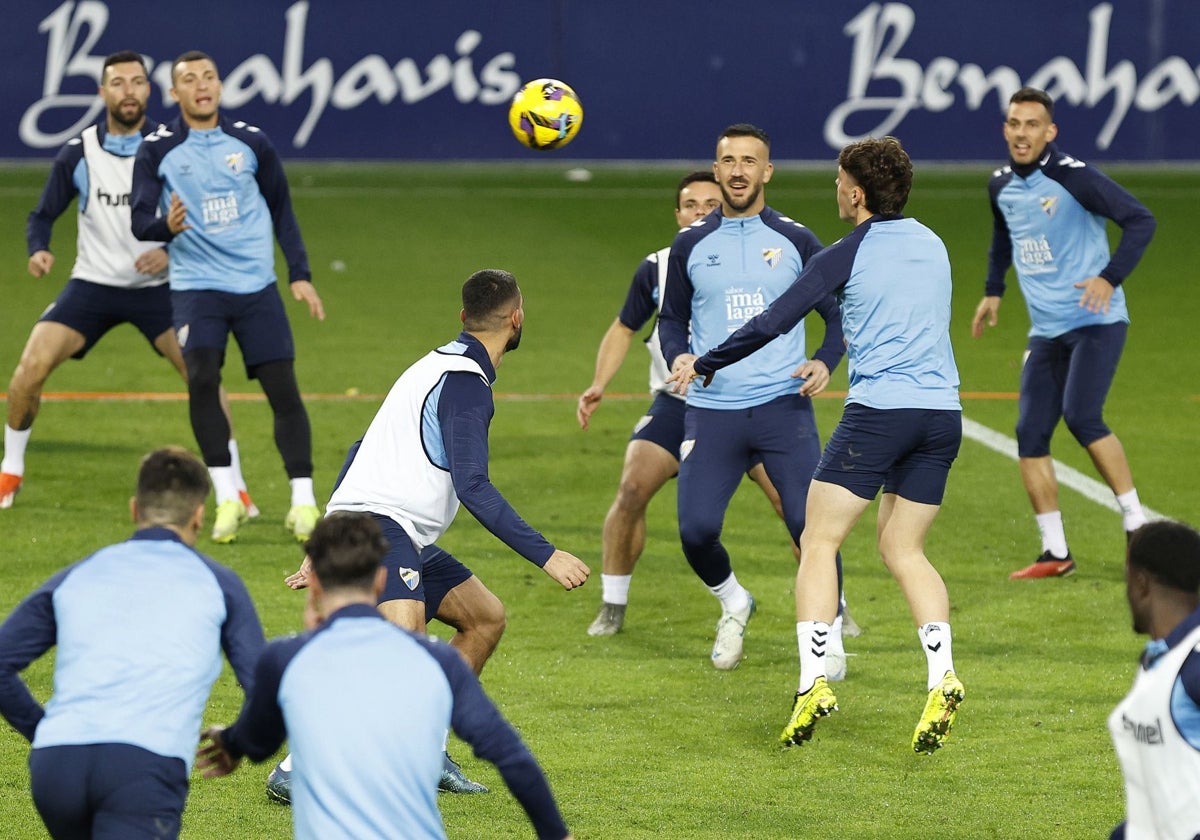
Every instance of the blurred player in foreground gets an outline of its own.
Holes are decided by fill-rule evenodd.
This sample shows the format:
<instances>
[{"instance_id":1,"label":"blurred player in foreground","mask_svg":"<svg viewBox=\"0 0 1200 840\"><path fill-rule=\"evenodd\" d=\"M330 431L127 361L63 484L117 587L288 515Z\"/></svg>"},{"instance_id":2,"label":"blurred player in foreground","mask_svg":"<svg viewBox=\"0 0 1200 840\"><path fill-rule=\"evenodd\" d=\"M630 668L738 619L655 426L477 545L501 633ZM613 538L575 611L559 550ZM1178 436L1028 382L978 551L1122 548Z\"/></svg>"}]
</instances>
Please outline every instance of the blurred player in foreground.
<instances>
[{"instance_id":1,"label":"blurred player in foreground","mask_svg":"<svg viewBox=\"0 0 1200 840\"><path fill-rule=\"evenodd\" d=\"M255 664L265 642L250 594L235 573L193 550L204 520L209 483L203 463L185 450L168 446L142 458L130 507L138 529L129 540L104 548L53 576L16 607L0 628L0 714L33 744L29 762L33 801L55 840L94 838L172 838L178 836L202 715L213 683L220 673L222 649L247 693L252 687ZM43 710L17 673L55 647L54 692Z\"/></svg>"},{"instance_id":2,"label":"blurred player in foreground","mask_svg":"<svg viewBox=\"0 0 1200 840\"><path fill-rule=\"evenodd\" d=\"M1007 268L1013 263L1031 321L1026 357L1021 372L1017 437L1021 474L1042 537L1042 553L1034 563L1010 574L1013 579L1034 579L1067 575L1075 570L1062 521L1050 442L1060 418L1088 454L1117 499L1127 534L1146 522L1122 444L1103 419L1103 409L1125 342L1129 319L1122 282L1132 272L1155 232L1155 219L1141 203L1100 171L1057 150L1052 100L1044 91L1024 87L1011 96L1004 127L1011 162L994 174L988 186L994 222L985 295L972 320L972 336L980 338L986 325L996 326ZM1110 253L1105 223L1109 218L1123 230L1116 253Z\"/></svg>"},{"instance_id":3,"label":"blurred player in foreground","mask_svg":"<svg viewBox=\"0 0 1200 840\"><path fill-rule=\"evenodd\" d=\"M24 479L26 452L47 379L67 358L82 359L111 328L128 322L135 326L161 355L165 356L186 380L186 368L173 327L167 275L168 255L163 246L137 241L130 230L130 195L134 156L145 135L153 132L160 124L145 117L150 88L142 56L131 50L107 55L102 66L99 93L106 109L102 118L60 148L38 202L27 221L28 273L38 279L51 273L56 260L50 249L52 226L78 196L76 259L69 281L33 328L9 384L3 460L0 464L0 509L11 507ZM235 489L251 517L258 514L242 477L238 447L230 430L227 445ZM227 396L221 388L220 405L232 430Z\"/></svg>"},{"instance_id":4,"label":"blurred player in foreground","mask_svg":"<svg viewBox=\"0 0 1200 840\"><path fill-rule=\"evenodd\" d=\"M211 743L199 751L197 765L210 777L232 773L243 755L262 762L287 740L294 752L293 805L294 837L316 840L410 837L446 838L436 798L443 757L441 733L449 726L474 748L479 757L493 762L532 822L539 838L561 840L570 836L537 760L484 692L467 662L448 644L396 628L375 607L389 571L380 563L389 546L378 524L370 514L336 512L319 522L307 544L309 594L305 617L309 632L271 642L258 663L254 690L236 722L227 729L213 726L203 734Z\"/></svg>"},{"instance_id":5,"label":"blurred player in foreground","mask_svg":"<svg viewBox=\"0 0 1200 840\"><path fill-rule=\"evenodd\" d=\"M1200 830L1200 672L1200 533L1183 523L1157 520L1139 528L1129 538L1126 568L1126 593L1135 632L1149 636L1131 691L1109 717L1108 724L1124 776L1126 795L1126 820L1111 833L1113 840L1141 838L1193 838Z\"/></svg>"},{"instance_id":6,"label":"blurred player in foreground","mask_svg":"<svg viewBox=\"0 0 1200 840\"><path fill-rule=\"evenodd\" d=\"M711 382L716 372L758 350L789 330L831 293L839 296L850 364L850 384L844 414L828 443L812 479L795 588L800 679L791 717L780 738L786 746L809 740L818 719L837 710L837 700L827 681L822 650L838 607L835 557L842 543L882 487L878 518L878 545L882 559L899 584L912 613L927 660L927 699L911 741L916 753L934 753L948 735L965 691L953 668L948 594L944 583L924 553L925 537L939 510L951 465L961 444L959 381L949 336L952 288L949 258L941 240L925 226L901 215L912 185L912 162L895 137L849 144L839 154L836 199L840 219L854 224L853 231L809 260L796 282L770 306L713 350L681 367L671 378L684 389L697 376Z\"/></svg>"}]
</instances>

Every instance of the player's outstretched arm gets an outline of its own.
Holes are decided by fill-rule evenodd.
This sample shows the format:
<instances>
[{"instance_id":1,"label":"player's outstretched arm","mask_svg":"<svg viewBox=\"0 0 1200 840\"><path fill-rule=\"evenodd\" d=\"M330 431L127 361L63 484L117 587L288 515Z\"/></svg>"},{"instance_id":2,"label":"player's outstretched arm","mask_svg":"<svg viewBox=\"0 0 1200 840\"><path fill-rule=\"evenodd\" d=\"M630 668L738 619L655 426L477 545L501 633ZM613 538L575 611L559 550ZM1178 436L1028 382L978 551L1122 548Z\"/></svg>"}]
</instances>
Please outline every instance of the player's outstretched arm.
<instances>
[{"instance_id":1,"label":"player's outstretched arm","mask_svg":"<svg viewBox=\"0 0 1200 840\"><path fill-rule=\"evenodd\" d=\"M599 405L606 388L619 369L625 358L632 342L633 330L623 324L618 318L611 324L601 342L598 350L593 381L580 397L577 406L577 419L582 429L587 430L590 417Z\"/></svg>"},{"instance_id":2,"label":"player's outstretched arm","mask_svg":"<svg viewBox=\"0 0 1200 840\"><path fill-rule=\"evenodd\" d=\"M571 554L556 548L554 552L542 567L545 572L567 590L582 586L587 580L590 575L590 569L583 561Z\"/></svg>"},{"instance_id":3,"label":"player's outstretched arm","mask_svg":"<svg viewBox=\"0 0 1200 840\"><path fill-rule=\"evenodd\" d=\"M985 325L993 327L998 324L998 310L1000 306L1001 297L988 295L983 298L977 307L971 324L972 336L979 339L983 334Z\"/></svg>"}]
</instances>

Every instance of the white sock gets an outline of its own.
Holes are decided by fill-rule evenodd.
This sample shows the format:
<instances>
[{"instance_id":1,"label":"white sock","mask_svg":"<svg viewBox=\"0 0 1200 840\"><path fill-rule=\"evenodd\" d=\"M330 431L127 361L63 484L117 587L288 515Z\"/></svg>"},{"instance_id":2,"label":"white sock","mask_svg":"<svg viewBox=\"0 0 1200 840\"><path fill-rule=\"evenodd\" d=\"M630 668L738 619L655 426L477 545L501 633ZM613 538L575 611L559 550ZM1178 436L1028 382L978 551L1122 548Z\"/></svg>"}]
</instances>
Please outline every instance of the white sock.
<instances>
[{"instance_id":1,"label":"white sock","mask_svg":"<svg viewBox=\"0 0 1200 840\"><path fill-rule=\"evenodd\" d=\"M734 613L744 612L749 609L750 601L750 594L737 580L735 575L731 572L728 578L716 587L709 587L710 591L719 599L725 612Z\"/></svg>"},{"instance_id":2,"label":"white sock","mask_svg":"<svg viewBox=\"0 0 1200 840\"><path fill-rule=\"evenodd\" d=\"M231 459L231 467L233 474L235 485L238 491L244 491L247 489L245 481L241 471L239 450L238 445L235 439L231 437L228 442L228 448Z\"/></svg>"},{"instance_id":3,"label":"white sock","mask_svg":"<svg viewBox=\"0 0 1200 840\"><path fill-rule=\"evenodd\" d=\"M25 467L24 459L25 453L31 434L32 428L20 431L11 428L6 425L4 436L4 454L3 459L0 463L0 471L14 475L23 476Z\"/></svg>"},{"instance_id":4,"label":"white sock","mask_svg":"<svg viewBox=\"0 0 1200 840\"><path fill-rule=\"evenodd\" d=\"M827 648L827 653L834 654L845 655L842 632L843 618L839 613L830 627L830 631Z\"/></svg>"},{"instance_id":5,"label":"white sock","mask_svg":"<svg viewBox=\"0 0 1200 840\"><path fill-rule=\"evenodd\" d=\"M280 768L284 771L289 773L292 769L292 756L290 752L280 763Z\"/></svg>"},{"instance_id":6,"label":"white sock","mask_svg":"<svg viewBox=\"0 0 1200 840\"><path fill-rule=\"evenodd\" d=\"M227 501L238 499L237 488L233 478L233 472L231 467L209 467L208 469L213 486L217 506Z\"/></svg>"},{"instance_id":7,"label":"white sock","mask_svg":"<svg viewBox=\"0 0 1200 840\"><path fill-rule=\"evenodd\" d=\"M947 671L953 671L951 632L949 622L930 622L918 628L918 636L927 658L928 673L927 678L927 690L931 689L939 683Z\"/></svg>"},{"instance_id":8,"label":"white sock","mask_svg":"<svg viewBox=\"0 0 1200 840\"><path fill-rule=\"evenodd\" d=\"M1049 551L1056 559L1065 559L1069 552L1066 539L1060 510L1048 513L1036 514L1035 518L1041 535L1043 552Z\"/></svg>"},{"instance_id":9,"label":"white sock","mask_svg":"<svg viewBox=\"0 0 1200 840\"><path fill-rule=\"evenodd\" d=\"M605 604L628 605L628 594L632 575L611 575L602 573L601 577L602 591L602 599Z\"/></svg>"},{"instance_id":10,"label":"white sock","mask_svg":"<svg viewBox=\"0 0 1200 840\"><path fill-rule=\"evenodd\" d=\"M1124 529L1128 532L1132 532L1148 522L1141 505L1136 488L1116 496L1116 500L1122 511Z\"/></svg>"},{"instance_id":11,"label":"white sock","mask_svg":"<svg viewBox=\"0 0 1200 840\"><path fill-rule=\"evenodd\" d=\"M804 693L811 689L817 678L826 676L825 656L831 628L828 623L816 621L799 621L796 625L800 670L798 692Z\"/></svg>"},{"instance_id":12,"label":"white sock","mask_svg":"<svg viewBox=\"0 0 1200 840\"><path fill-rule=\"evenodd\" d=\"M291 488L291 506L316 506L316 502L313 487L313 481L311 477L304 478L294 478L289 481Z\"/></svg>"}]
</instances>

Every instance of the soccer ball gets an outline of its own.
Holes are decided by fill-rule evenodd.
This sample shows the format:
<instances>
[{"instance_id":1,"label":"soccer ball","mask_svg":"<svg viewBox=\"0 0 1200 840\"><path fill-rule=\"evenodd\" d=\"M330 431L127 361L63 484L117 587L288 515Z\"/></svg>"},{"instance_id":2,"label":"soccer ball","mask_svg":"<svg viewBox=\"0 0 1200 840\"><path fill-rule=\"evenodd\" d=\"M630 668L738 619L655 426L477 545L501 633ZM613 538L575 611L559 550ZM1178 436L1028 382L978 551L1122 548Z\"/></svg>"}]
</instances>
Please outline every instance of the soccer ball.
<instances>
[{"instance_id":1,"label":"soccer ball","mask_svg":"<svg viewBox=\"0 0 1200 840\"><path fill-rule=\"evenodd\" d=\"M509 124L516 138L524 145L530 148L543 151L559 148L567 144L577 135L583 120L583 111L578 97L571 87L555 79L543 78L526 83L514 96L509 112Z\"/></svg>"}]
</instances>

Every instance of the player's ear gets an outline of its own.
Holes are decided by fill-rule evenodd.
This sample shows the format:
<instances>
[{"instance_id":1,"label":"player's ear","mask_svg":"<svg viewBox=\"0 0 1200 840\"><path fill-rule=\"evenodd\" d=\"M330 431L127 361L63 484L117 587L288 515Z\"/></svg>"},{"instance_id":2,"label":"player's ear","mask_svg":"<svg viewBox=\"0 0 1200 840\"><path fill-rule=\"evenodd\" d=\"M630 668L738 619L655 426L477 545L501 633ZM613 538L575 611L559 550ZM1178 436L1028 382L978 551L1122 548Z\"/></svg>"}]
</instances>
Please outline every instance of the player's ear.
<instances>
[{"instance_id":1,"label":"player's ear","mask_svg":"<svg viewBox=\"0 0 1200 840\"><path fill-rule=\"evenodd\" d=\"M197 506L189 523L197 534L202 530L206 513L205 502L201 501Z\"/></svg>"},{"instance_id":2,"label":"player's ear","mask_svg":"<svg viewBox=\"0 0 1200 840\"><path fill-rule=\"evenodd\" d=\"M374 594L377 599L383 593L386 584L388 572L388 568L382 565L376 570L373 586Z\"/></svg>"},{"instance_id":3,"label":"player's ear","mask_svg":"<svg viewBox=\"0 0 1200 840\"><path fill-rule=\"evenodd\" d=\"M136 523L138 520L138 506L136 496L131 496L129 500L129 507L132 521Z\"/></svg>"},{"instance_id":4,"label":"player's ear","mask_svg":"<svg viewBox=\"0 0 1200 840\"><path fill-rule=\"evenodd\" d=\"M460 322L465 323L466 318L465 309L461 309L463 310L460 310Z\"/></svg>"},{"instance_id":5,"label":"player's ear","mask_svg":"<svg viewBox=\"0 0 1200 840\"><path fill-rule=\"evenodd\" d=\"M1052 141L1056 138L1057 134L1057 125L1052 122L1049 126L1047 132L1047 140Z\"/></svg>"},{"instance_id":6,"label":"player's ear","mask_svg":"<svg viewBox=\"0 0 1200 840\"><path fill-rule=\"evenodd\" d=\"M773 163L768 162L764 168L764 172L763 181L764 184L769 182L773 173Z\"/></svg>"}]
</instances>

